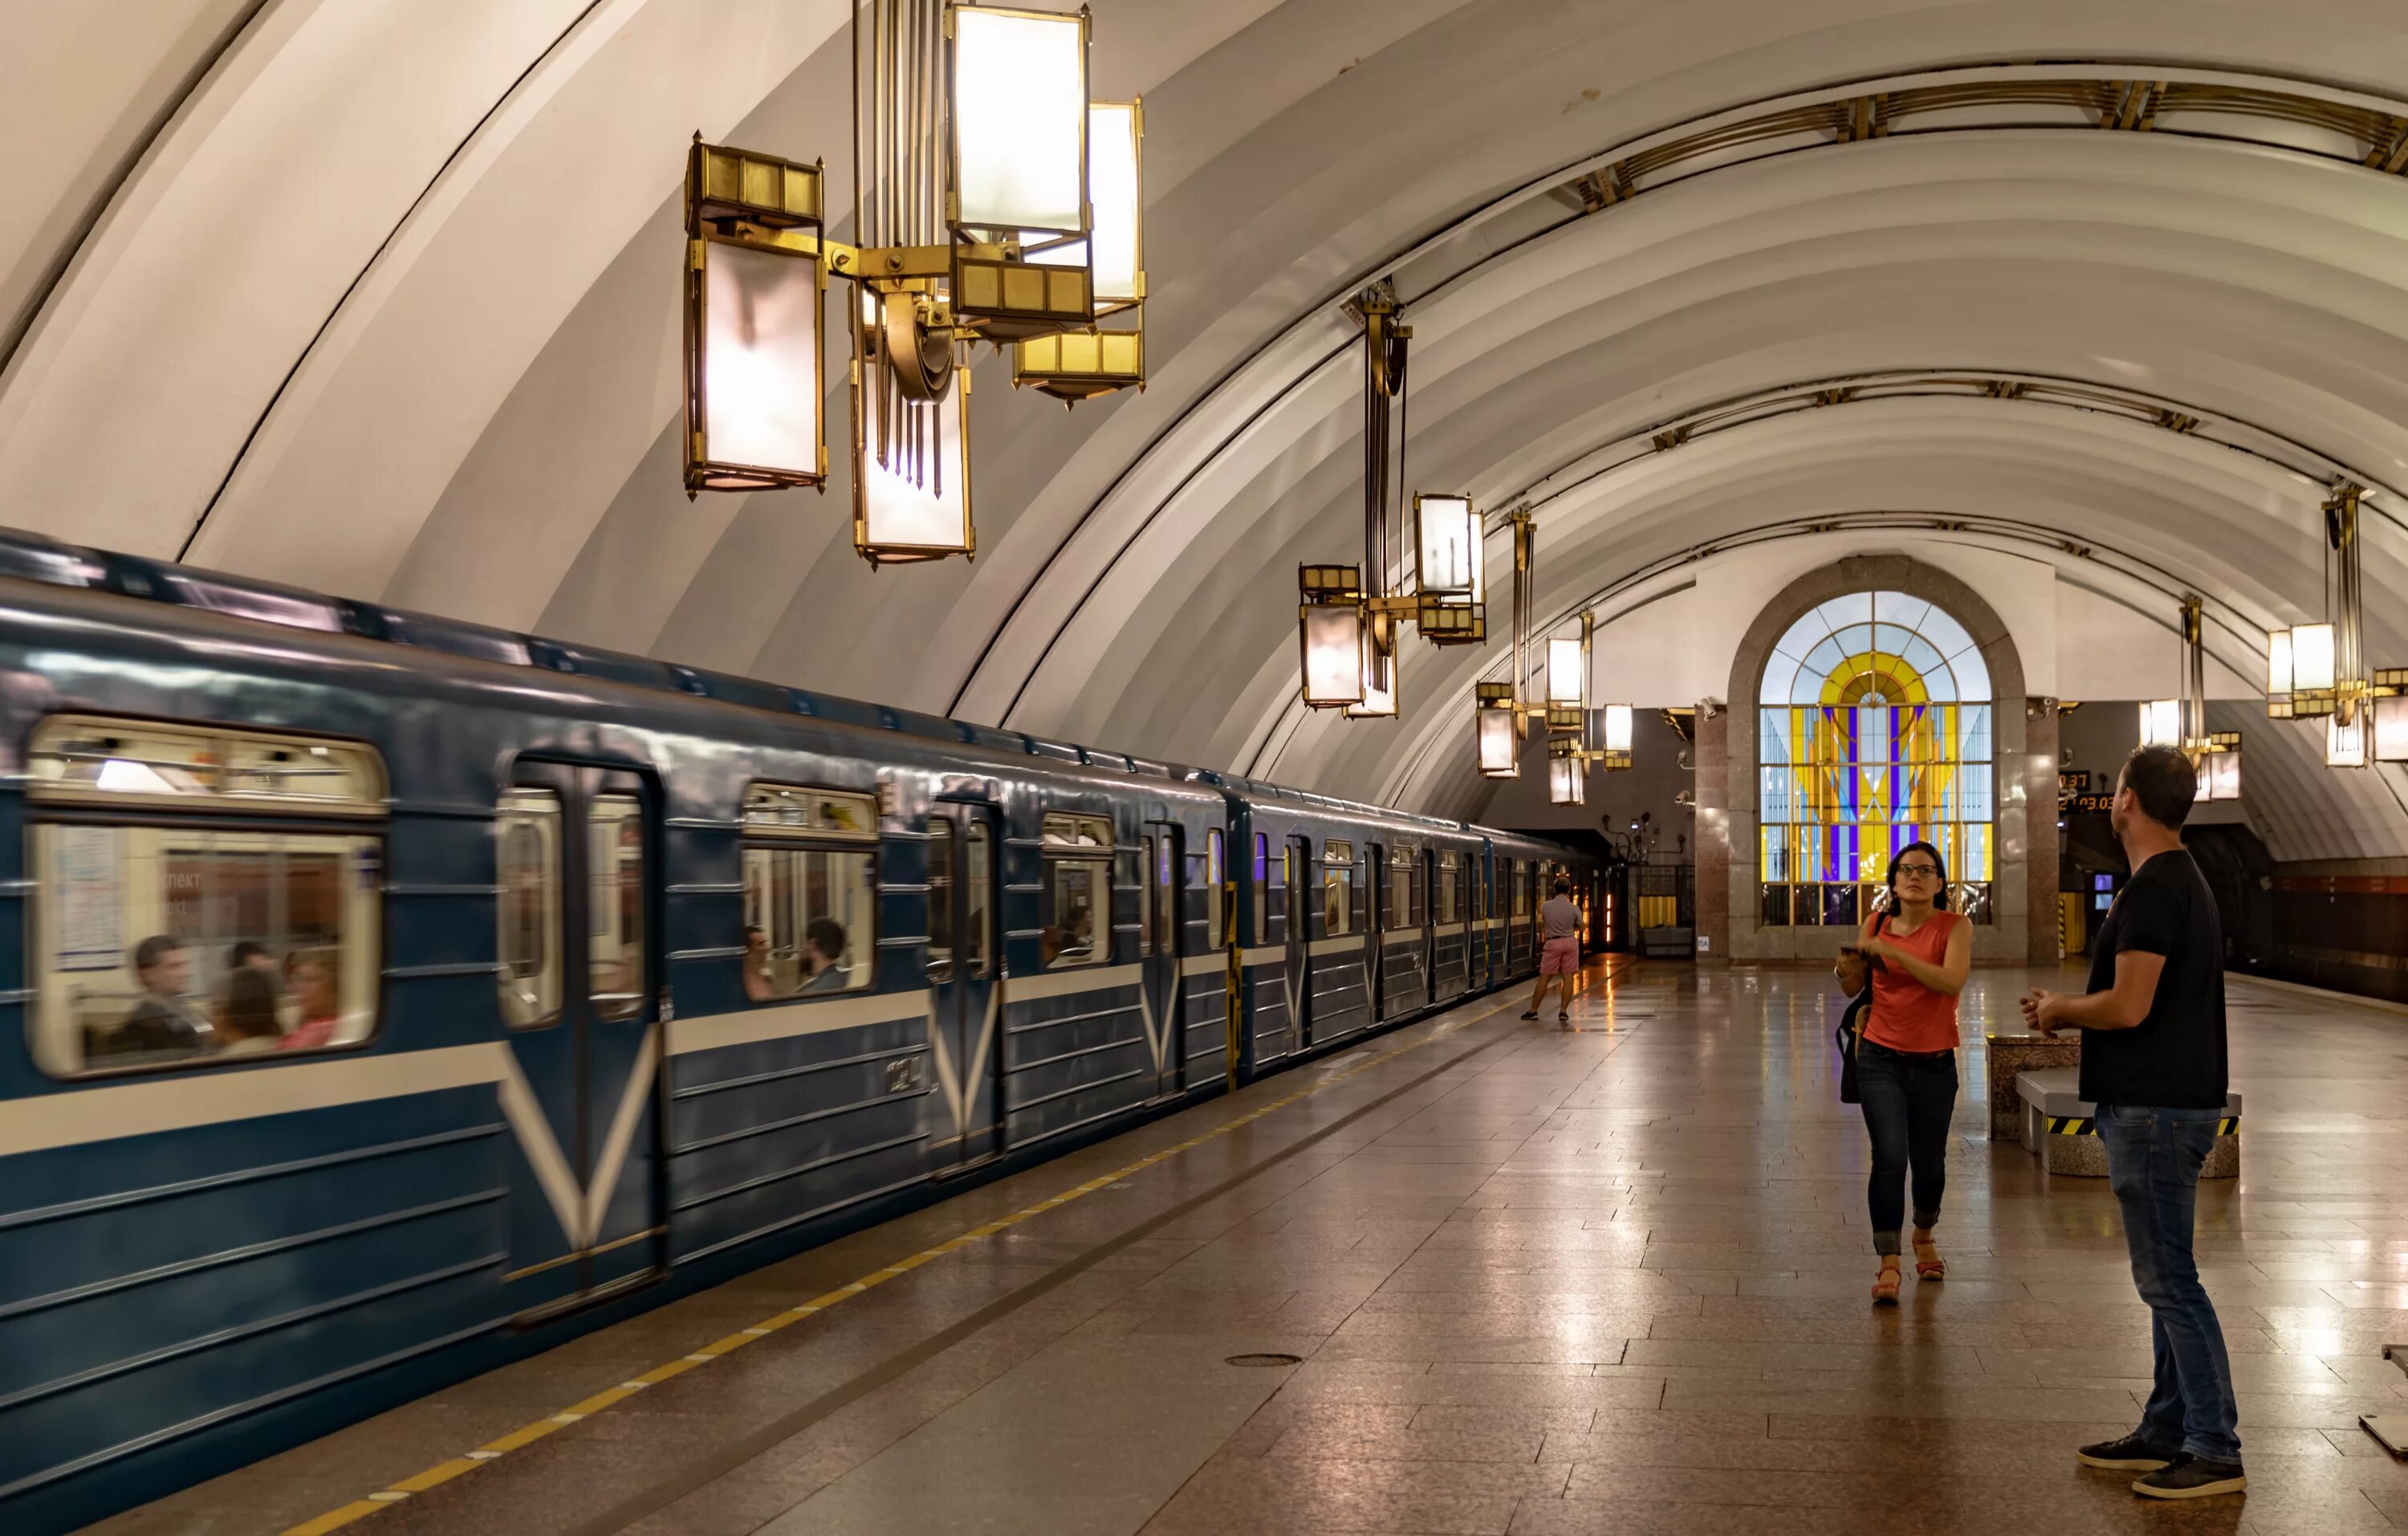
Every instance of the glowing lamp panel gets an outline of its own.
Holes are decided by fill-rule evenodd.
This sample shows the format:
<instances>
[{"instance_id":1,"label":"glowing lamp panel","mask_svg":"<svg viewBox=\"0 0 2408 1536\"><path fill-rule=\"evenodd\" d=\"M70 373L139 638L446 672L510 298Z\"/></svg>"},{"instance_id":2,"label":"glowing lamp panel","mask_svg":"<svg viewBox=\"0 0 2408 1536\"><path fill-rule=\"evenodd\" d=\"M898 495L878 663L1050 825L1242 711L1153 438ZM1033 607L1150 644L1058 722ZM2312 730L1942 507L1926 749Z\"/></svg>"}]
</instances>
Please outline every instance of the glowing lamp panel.
<instances>
[{"instance_id":1,"label":"glowing lamp panel","mask_svg":"<svg viewBox=\"0 0 2408 1536\"><path fill-rule=\"evenodd\" d=\"M953 116L959 223L982 229L1077 233L1085 227L1085 129L1088 120L1086 25L1080 14L1041 15L963 6L953 10Z\"/></svg>"},{"instance_id":2,"label":"glowing lamp panel","mask_svg":"<svg viewBox=\"0 0 2408 1536\"><path fill-rule=\"evenodd\" d=\"M809 261L713 241L707 259L704 448L714 463L814 476L820 472L819 358L821 305L815 267Z\"/></svg>"}]
</instances>

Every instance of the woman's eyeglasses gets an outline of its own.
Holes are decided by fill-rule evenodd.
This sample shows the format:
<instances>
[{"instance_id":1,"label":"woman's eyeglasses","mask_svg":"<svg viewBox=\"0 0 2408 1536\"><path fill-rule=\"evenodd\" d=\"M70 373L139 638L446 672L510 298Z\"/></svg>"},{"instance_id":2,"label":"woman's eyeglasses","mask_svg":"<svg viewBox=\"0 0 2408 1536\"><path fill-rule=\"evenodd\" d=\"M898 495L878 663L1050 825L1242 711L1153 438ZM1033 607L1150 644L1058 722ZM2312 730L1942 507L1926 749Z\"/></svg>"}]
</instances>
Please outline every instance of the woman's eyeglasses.
<instances>
[{"instance_id":1,"label":"woman's eyeglasses","mask_svg":"<svg viewBox=\"0 0 2408 1536\"><path fill-rule=\"evenodd\" d=\"M1936 866L1925 863L1902 863L1894 867L1896 874L1902 877L1911 876L1932 878L1938 878L1939 871Z\"/></svg>"}]
</instances>

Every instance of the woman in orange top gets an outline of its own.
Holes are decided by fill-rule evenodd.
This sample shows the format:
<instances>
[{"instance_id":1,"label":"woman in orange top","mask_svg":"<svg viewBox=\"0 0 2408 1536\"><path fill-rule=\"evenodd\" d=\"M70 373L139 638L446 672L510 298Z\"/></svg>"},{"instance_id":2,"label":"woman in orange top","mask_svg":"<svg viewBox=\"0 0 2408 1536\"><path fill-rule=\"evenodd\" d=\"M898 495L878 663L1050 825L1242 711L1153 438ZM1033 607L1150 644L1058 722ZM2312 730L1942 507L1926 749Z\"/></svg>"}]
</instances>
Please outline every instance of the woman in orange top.
<instances>
[{"instance_id":1,"label":"woman in orange top","mask_svg":"<svg viewBox=\"0 0 2408 1536\"><path fill-rule=\"evenodd\" d=\"M1863 1026L1856 1058L1860 1102L1871 1141L1872 1160L1868 1192L1874 1244L1883 1265L1871 1292L1876 1305L1897 1304L1905 1184L1911 1168L1918 1273L1924 1281L1941 1281L1946 1272L1932 1238L1944 1188L1946 1149L1956 1094L1957 999L1970 971L1971 934L1966 920L1946 909L1946 873L1937 848L1918 840L1900 849L1890 861L1887 909L1865 919L1858 941L1845 953L1871 968L1872 1000Z\"/></svg>"}]
</instances>

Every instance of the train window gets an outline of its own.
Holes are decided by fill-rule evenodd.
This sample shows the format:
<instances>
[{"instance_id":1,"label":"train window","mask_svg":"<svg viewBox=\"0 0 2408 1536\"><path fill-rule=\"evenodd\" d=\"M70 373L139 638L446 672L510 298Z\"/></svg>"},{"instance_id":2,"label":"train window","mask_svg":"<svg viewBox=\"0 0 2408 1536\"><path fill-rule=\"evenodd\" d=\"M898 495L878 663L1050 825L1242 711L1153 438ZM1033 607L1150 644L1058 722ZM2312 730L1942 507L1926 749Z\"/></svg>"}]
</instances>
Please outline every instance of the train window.
<instances>
[{"instance_id":1,"label":"train window","mask_svg":"<svg viewBox=\"0 0 2408 1536\"><path fill-rule=\"evenodd\" d=\"M964 877L967 882L968 931L962 936L974 977L984 978L992 974L993 957L989 948L991 858L990 831L985 821L971 823L968 832Z\"/></svg>"},{"instance_id":2,"label":"train window","mask_svg":"<svg viewBox=\"0 0 2408 1536\"><path fill-rule=\"evenodd\" d=\"M525 1028L551 1023L558 1017L561 989L560 801L552 790L511 787L502 795L498 805L496 859L498 888L497 914L500 1000L504 1021L509 1027Z\"/></svg>"},{"instance_id":3,"label":"train window","mask_svg":"<svg viewBox=\"0 0 2408 1536\"><path fill-rule=\"evenodd\" d=\"M1048 811L1042 819L1041 849L1049 866L1040 891L1040 948L1042 963L1049 969L1100 964L1111 953L1112 827L1107 816ZM1141 901L1149 883L1140 878Z\"/></svg>"},{"instance_id":4,"label":"train window","mask_svg":"<svg viewBox=\"0 0 2408 1536\"><path fill-rule=\"evenodd\" d=\"M1388 889L1387 926L1392 931L1418 926L1421 920L1419 897L1420 876L1418 850L1406 846L1393 849L1388 853Z\"/></svg>"},{"instance_id":5,"label":"train window","mask_svg":"<svg viewBox=\"0 0 2408 1536\"><path fill-rule=\"evenodd\" d=\"M379 982L383 830L362 823L385 814L381 763L368 747L205 726L126 723L58 715L36 727L28 751L28 865L34 886L29 1043L37 1065L57 1075L279 1055L361 1042L374 1031ZM224 812L274 810L280 825L226 825ZM116 812L105 825L77 821L79 812L99 806Z\"/></svg>"},{"instance_id":6,"label":"train window","mask_svg":"<svg viewBox=\"0 0 2408 1536\"><path fill-rule=\"evenodd\" d=\"M1512 889L1512 915L1516 919L1527 916L1530 911L1529 889L1526 868L1523 861L1515 860L1509 863L1509 878Z\"/></svg>"},{"instance_id":7,"label":"train window","mask_svg":"<svg viewBox=\"0 0 2408 1536\"><path fill-rule=\"evenodd\" d=\"M1140 956L1153 955L1154 946L1154 866L1156 855L1156 839L1148 835L1141 840L1141 859L1139 874L1139 953Z\"/></svg>"},{"instance_id":8,"label":"train window","mask_svg":"<svg viewBox=\"0 0 2408 1536\"><path fill-rule=\"evenodd\" d=\"M952 897L954 875L953 865L954 833L951 822L932 816L927 849L927 898L928 926L927 969L932 979L941 981L950 976L954 946Z\"/></svg>"},{"instance_id":9,"label":"train window","mask_svg":"<svg viewBox=\"0 0 2408 1536\"><path fill-rule=\"evenodd\" d=\"M1154 855L1154 914L1157 926L1156 947L1162 954L1176 955L1182 953L1179 887L1174 878L1176 862L1172 839L1166 833ZM1151 848L1154 840L1148 840Z\"/></svg>"},{"instance_id":10,"label":"train window","mask_svg":"<svg viewBox=\"0 0 2408 1536\"><path fill-rule=\"evenodd\" d=\"M1224 944L1226 930L1225 912L1226 876L1223 833L1218 829L1209 829L1206 835L1206 857L1208 948L1217 950Z\"/></svg>"},{"instance_id":11,"label":"train window","mask_svg":"<svg viewBox=\"0 0 2408 1536\"><path fill-rule=\"evenodd\" d=\"M587 836L589 1000L597 1018L628 1018L642 1011L647 990L644 822L640 798L628 793L606 793L595 796L587 807Z\"/></svg>"},{"instance_id":12,"label":"train window","mask_svg":"<svg viewBox=\"0 0 2408 1536\"><path fill-rule=\"evenodd\" d=\"M749 786L741 817L747 836L806 838L817 841L873 842L876 838L875 802L869 795L766 783Z\"/></svg>"},{"instance_id":13,"label":"train window","mask_svg":"<svg viewBox=\"0 0 2408 1536\"><path fill-rule=\"evenodd\" d=\"M1438 858L1438 877L1439 888L1436 894L1436 921L1446 925L1462 921L1461 901L1461 855L1458 852L1440 852Z\"/></svg>"},{"instance_id":14,"label":"train window","mask_svg":"<svg viewBox=\"0 0 2408 1536\"><path fill-rule=\"evenodd\" d=\"M1266 943L1268 899L1268 862L1267 835L1257 834L1254 840L1252 874L1253 895L1252 943L1258 947Z\"/></svg>"},{"instance_id":15,"label":"train window","mask_svg":"<svg viewBox=\"0 0 2408 1536\"><path fill-rule=\"evenodd\" d=\"M953 867L956 838L953 823L932 816L930 824L928 897L929 927L928 971L932 979L941 981L950 977L954 956L955 937L953 922L953 884L957 876L966 883L968 930L959 936L973 976L982 978L992 973L988 942L990 834L984 822L972 822L968 828L962 856L964 868L957 872Z\"/></svg>"},{"instance_id":16,"label":"train window","mask_svg":"<svg viewBox=\"0 0 2408 1536\"><path fill-rule=\"evenodd\" d=\"M858 989L871 984L875 949L875 804L870 796L757 782L747 791L744 816L746 841L742 855L746 943L743 983L748 998L760 1001Z\"/></svg>"},{"instance_id":17,"label":"train window","mask_svg":"<svg viewBox=\"0 0 2408 1536\"><path fill-rule=\"evenodd\" d=\"M37 725L26 757L30 791L46 803L194 808L305 808L331 814L381 816L386 787L380 763L372 749L354 743L310 740L211 727L55 715Z\"/></svg>"},{"instance_id":18,"label":"train window","mask_svg":"<svg viewBox=\"0 0 2408 1536\"><path fill-rule=\"evenodd\" d=\"M1043 818L1041 839L1048 850L1092 849L1110 850L1112 845L1111 825L1107 816L1049 811Z\"/></svg>"},{"instance_id":19,"label":"train window","mask_svg":"<svg viewBox=\"0 0 2408 1536\"><path fill-rule=\"evenodd\" d=\"M1324 899L1326 934L1333 938L1353 932L1353 914L1354 856L1351 842L1332 839L1324 843Z\"/></svg>"}]
</instances>

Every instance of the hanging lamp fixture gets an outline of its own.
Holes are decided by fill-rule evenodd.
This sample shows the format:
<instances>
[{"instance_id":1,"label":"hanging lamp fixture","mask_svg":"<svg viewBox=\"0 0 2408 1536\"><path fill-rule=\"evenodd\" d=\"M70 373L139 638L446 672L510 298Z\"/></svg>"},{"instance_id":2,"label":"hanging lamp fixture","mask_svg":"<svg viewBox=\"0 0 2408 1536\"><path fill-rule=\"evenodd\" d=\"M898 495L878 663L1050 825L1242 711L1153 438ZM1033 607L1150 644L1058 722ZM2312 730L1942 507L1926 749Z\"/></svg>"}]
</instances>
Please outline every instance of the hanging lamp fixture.
<instances>
[{"instance_id":1,"label":"hanging lamp fixture","mask_svg":"<svg viewBox=\"0 0 2408 1536\"><path fill-rule=\"evenodd\" d=\"M2197 800L2239 800L2242 790L2242 733L2210 731L2206 712L2203 602L2197 595L2184 596L2180 615L2182 697L2143 704L2143 743L2175 745L2192 759L2197 774ZM2160 735L2170 723L2172 728L2172 739L2160 742L2152 739L2153 725Z\"/></svg>"},{"instance_id":2,"label":"hanging lamp fixture","mask_svg":"<svg viewBox=\"0 0 2408 1536\"><path fill-rule=\"evenodd\" d=\"M1551 772L1551 803L1584 804L1584 786L1575 791L1570 799L1558 797L1558 777L1577 777L1584 784L1590 768L1622 772L1635 767L1632 739L1633 707L1624 702L1593 709L1591 701L1595 621L1593 611L1581 612L1578 639L1552 638L1548 645L1547 699L1545 716L1549 732L1551 762L1568 765L1559 776Z\"/></svg>"},{"instance_id":3,"label":"hanging lamp fixture","mask_svg":"<svg viewBox=\"0 0 2408 1536\"><path fill-rule=\"evenodd\" d=\"M823 295L828 275L849 280L851 447L855 551L874 566L975 554L968 348L976 341L1024 348L1061 343L1046 355L1018 354L1015 380L1075 400L1142 380L1142 325L1130 323L1144 297L1140 104L1091 102L1088 93L1089 15L932 0L860 0L852 16L854 245L834 242L824 233L824 166L695 140L687 170L684 480L688 494L826 486Z\"/></svg>"},{"instance_id":4,"label":"hanging lamp fixture","mask_svg":"<svg viewBox=\"0 0 2408 1536\"><path fill-rule=\"evenodd\" d=\"M2342 481L2324 502L2326 616L2322 622L2269 631L2267 708L2271 719L2323 719L2327 767L2347 768L2366 767L2370 762L2408 762L2408 668L2369 669L2365 658L2361 524L2362 486Z\"/></svg>"},{"instance_id":5,"label":"hanging lamp fixture","mask_svg":"<svg viewBox=\"0 0 2408 1536\"><path fill-rule=\"evenodd\" d=\"M1393 285L1383 280L1362 293L1346 309L1363 327L1363 554L1359 567L1305 565L1299 567L1301 641L1308 664L1301 696L1309 708L1340 708L1349 718L1394 717L1398 711L1398 641L1400 624L1418 614L1418 598L1387 594L1390 502L1391 459L1400 453L1401 430L1395 424L1404 389L1410 327L1402 325ZM1338 682L1336 644L1349 622L1355 639L1357 678L1352 684ZM1350 622L1326 610L1342 604L1354 610ZM1310 665L1318 650L1323 663L1317 674ZM1346 571L1351 579L1340 582L1331 573Z\"/></svg>"}]
</instances>

